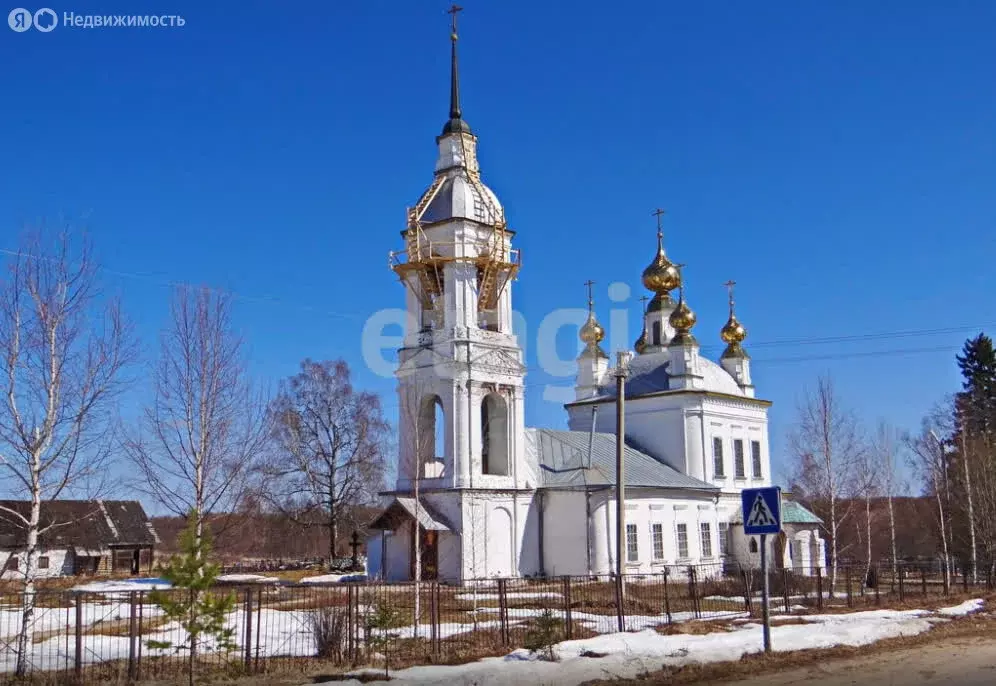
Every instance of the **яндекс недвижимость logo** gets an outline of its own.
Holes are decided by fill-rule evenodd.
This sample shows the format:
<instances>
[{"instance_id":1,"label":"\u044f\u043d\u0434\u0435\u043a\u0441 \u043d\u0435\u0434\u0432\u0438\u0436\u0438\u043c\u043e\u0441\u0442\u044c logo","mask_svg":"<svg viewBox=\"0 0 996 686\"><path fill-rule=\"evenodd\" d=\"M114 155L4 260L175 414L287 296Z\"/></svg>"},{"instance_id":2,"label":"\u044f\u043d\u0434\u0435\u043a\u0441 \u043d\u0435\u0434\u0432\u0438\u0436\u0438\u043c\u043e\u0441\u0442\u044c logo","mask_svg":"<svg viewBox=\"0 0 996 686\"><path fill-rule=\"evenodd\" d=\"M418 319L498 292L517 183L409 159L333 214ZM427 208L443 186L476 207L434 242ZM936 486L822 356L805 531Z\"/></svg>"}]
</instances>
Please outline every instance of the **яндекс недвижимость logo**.
<instances>
[{"instance_id":1,"label":"\u044f\u043d\u0434\u0435\u043a\u0441 \u043d\u0435\u0434\u0432\u0438\u0436\u0438\u043c\u043e\u0441\u0442\u044c logo","mask_svg":"<svg viewBox=\"0 0 996 686\"><path fill-rule=\"evenodd\" d=\"M61 24L67 28L96 29L124 27L125 28L172 28L185 26L186 20L183 16L175 14L169 15L102 15L80 14L70 11L63 12L61 20L57 12L49 8L41 8L34 12L24 8L15 8L8 13L8 25L14 32L23 33L34 27L38 32L47 33L52 31Z\"/></svg>"},{"instance_id":2,"label":"\u044f\u043d\u0434\u0435\u043a\u0441 \u043d\u0435\u0434\u0432\u0438\u0436\u0438\u043c\u043e\u0441\u0442\u044c logo","mask_svg":"<svg viewBox=\"0 0 996 686\"><path fill-rule=\"evenodd\" d=\"M25 32L33 27L39 31L45 33L52 31L58 24L58 16L55 11L49 8L41 8L33 13L27 9L21 8L15 8L8 13L8 24L11 29L17 32Z\"/></svg>"}]
</instances>

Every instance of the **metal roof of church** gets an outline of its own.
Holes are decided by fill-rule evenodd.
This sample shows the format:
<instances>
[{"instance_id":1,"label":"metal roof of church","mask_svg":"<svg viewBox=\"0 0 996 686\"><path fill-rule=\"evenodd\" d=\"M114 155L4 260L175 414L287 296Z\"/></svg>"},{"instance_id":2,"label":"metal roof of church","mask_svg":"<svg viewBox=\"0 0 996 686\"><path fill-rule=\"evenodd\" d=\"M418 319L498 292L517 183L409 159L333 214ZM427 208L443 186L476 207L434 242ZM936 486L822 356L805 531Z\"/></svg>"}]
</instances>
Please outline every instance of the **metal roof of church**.
<instances>
[{"instance_id":1,"label":"metal roof of church","mask_svg":"<svg viewBox=\"0 0 996 686\"><path fill-rule=\"evenodd\" d=\"M781 506L782 510L781 515L781 520L783 524L823 524L823 520L815 514L802 505L792 500L783 500ZM742 514L738 509L732 518L731 523L736 524L742 523Z\"/></svg>"},{"instance_id":2,"label":"metal roof of church","mask_svg":"<svg viewBox=\"0 0 996 686\"><path fill-rule=\"evenodd\" d=\"M561 488L615 485L615 434L594 433L591 443L591 462L589 467L585 467L589 444L592 434L586 431L564 431L545 429L531 429L534 437L542 481L541 488ZM691 489L703 491L718 491L718 487L684 474L655 458L628 444L625 448L625 481L627 487L645 487L675 489Z\"/></svg>"}]
</instances>

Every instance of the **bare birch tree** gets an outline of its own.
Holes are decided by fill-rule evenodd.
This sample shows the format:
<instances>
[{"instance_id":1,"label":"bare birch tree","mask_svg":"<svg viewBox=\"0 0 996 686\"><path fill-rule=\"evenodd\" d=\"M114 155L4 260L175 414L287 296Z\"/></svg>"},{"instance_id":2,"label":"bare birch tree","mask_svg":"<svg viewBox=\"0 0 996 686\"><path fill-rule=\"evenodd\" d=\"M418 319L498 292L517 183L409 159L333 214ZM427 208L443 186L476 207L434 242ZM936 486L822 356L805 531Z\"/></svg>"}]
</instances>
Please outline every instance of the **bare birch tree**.
<instances>
[{"instance_id":1,"label":"bare birch tree","mask_svg":"<svg viewBox=\"0 0 996 686\"><path fill-rule=\"evenodd\" d=\"M135 348L116 301L103 299L98 289L95 264L87 241L77 244L67 231L53 237L41 231L26 234L19 250L8 254L8 270L0 288L0 348L2 352L4 399L0 415L0 474L7 488L31 502L22 510L0 506L0 515L24 531L23 601L15 670L18 676L26 674L33 633L39 555L45 533L67 524L44 514L44 503L68 494L91 499L101 492L108 468L115 403L124 386L123 370L134 358Z\"/></svg>"},{"instance_id":2,"label":"bare birch tree","mask_svg":"<svg viewBox=\"0 0 996 686\"><path fill-rule=\"evenodd\" d=\"M829 377L821 375L814 391L808 394L799 405L797 423L790 435L790 443L796 459L791 488L794 493L798 493L827 523L831 546L830 575L831 590L835 588L839 554L839 532L851 513L854 502L850 497L854 490L858 465L865 449L856 417L841 402Z\"/></svg>"},{"instance_id":3,"label":"bare birch tree","mask_svg":"<svg viewBox=\"0 0 996 686\"><path fill-rule=\"evenodd\" d=\"M207 288L193 289L179 286L172 297L170 323L162 335L160 357L153 374L154 394L139 426L125 444L126 452L138 469L140 479L135 485L176 515L194 518L198 545L201 539L206 517L214 512L232 512L246 492L247 478L265 449L267 438L266 405L247 377L241 340L232 327L230 296Z\"/></svg>"},{"instance_id":4,"label":"bare birch tree","mask_svg":"<svg viewBox=\"0 0 996 686\"><path fill-rule=\"evenodd\" d=\"M905 437L905 442L909 449L911 466L920 477L924 485L925 494L934 497L937 508L937 520L942 547L942 561L945 591L949 588L951 576L950 541L950 514L948 504L948 474L949 468L947 451L938 434L939 430L943 431L943 414L936 411L923 420L920 433L915 435L910 434Z\"/></svg>"},{"instance_id":5,"label":"bare birch tree","mask_svg":"<svg viewBox=\"0 0 996 686\"><path fill-rule=\"evenodd\" d=\"M413 546L413 577L415 598L414 617L414 637L418 637L421 613L421 589L423 570L421 484L426 475L427 465L434 465L441 455L436 455L436 435L436 404L438 400L426 382L409 379L403 382L400 401L399 454L399 470L402 478L406 479L415 504L415 521L412 526Z\"/></svg>"},{"instance_id":6,"label":"bare birch tree","mask_svg":"<svg viewBox=\"0 0 996 686\"><path fill-rule=\"evenodd\" d=\"M894 497L904 490L898 470L898 453L902 444L902 439L894 427L883 421L878 425L872 449L875 460L879 466L881 477L881 489L886 497L889 526L891 578L895 579L898 572L898 554L896 540L896 531Z\"/></svg>"},{"instance_id":7,"label":"bare birch tree","mask_svg":"<svg viewBox=\"0 0 996 686\"><path fill-rule=\"evenodd\" d=\"M261 465L262 482L259 494L263 500L296 522L307 526L321 520L327 530L329 563L336 557L339 527L357 506L371 504L382 486L386 467L385 456L389 427L383 417L379 397L371 393L356 391L352 386L349 367L344 360L321 362L306 360L301 363L301 372L285 382L270 407L275 450Z\"/></svg>"}]
</instances>

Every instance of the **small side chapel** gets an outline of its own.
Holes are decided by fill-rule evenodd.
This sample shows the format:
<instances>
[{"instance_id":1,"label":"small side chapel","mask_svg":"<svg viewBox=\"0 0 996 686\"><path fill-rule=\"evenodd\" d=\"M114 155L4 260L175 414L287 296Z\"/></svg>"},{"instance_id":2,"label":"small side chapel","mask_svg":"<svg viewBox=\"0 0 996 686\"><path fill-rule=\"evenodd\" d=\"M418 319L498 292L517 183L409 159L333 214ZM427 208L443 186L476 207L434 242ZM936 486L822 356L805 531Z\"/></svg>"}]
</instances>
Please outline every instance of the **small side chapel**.
<instances>
[{"instance_id":1,"label":"small side chapel","mask_svg":"<svg viewBox=\"0 0 996 686\"><path fill-rule=\"evenodd\" d=\"M452 14L449 116L436 140L437 158L432 182L408 212L403 249L391 254L392 268L405 285L408 323L396 373L400 407L398 475L387 509L371 526L380 532L367 541L369 575L390 580L411 580L419 567L422 578L458 583L502 577L612 574L615 568L615 436L616 374L621 364L627 374L625 411L626 571L638 574L661 572L665 566L714 563L718 574L724 563L759 564L758 540L744 536L739 514L741 489L771 485L767 414L770 402L756 397L745 341L748 333L737 317L730 281L729 317L719 334L727 346L717 363L703 356L693 332L697 319L687 302L681 268L666 255L659 211L656 252L641 280L653 296L645 310L642 332L632 351L620 354L614 367L601 345L605 333L596 316L590 294L588 319L580 330L581 342L574 401L566 404L568 431L525 427L523 353L512 327L512 287L521 263L500 201L481 179L476 136L463 118L460 99L455 6ZM776 564L806 575L826 564L820 519L797 503L785 501L782 535L769 541Z\"/></svg>"}]
</instances>

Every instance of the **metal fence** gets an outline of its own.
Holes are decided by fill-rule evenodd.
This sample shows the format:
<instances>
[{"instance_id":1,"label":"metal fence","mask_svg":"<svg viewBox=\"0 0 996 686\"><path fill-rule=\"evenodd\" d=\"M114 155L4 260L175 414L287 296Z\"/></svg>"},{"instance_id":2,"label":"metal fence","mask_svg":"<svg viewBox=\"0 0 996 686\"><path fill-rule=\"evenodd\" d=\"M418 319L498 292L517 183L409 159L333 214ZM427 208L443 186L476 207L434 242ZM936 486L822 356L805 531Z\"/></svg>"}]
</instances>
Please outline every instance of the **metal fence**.
<instances>
[{"instance_id":1,"label":"metal fence","mask_svg":"<svg viewBox=\"0 0 996 686\"><path fill-rule=\"evenodd\" d=\"M624 630L681 631L673 625L692 620L731 619L760 613L760 571L725 565L662 568L659 573L628 575L620 586L613 577L564 577L540 579L486 579L453 586L434 582L400 583L274 584L215 588L211 593L234 595L235 604L225 623L234 633L234 649L221 649L207 638L195 649L193 662L198 670L223 670L227 675L318 667L344 670L361 664L390 669L417 664L462 662L526 647ZM34 680L53 683L125 681L181 675L192 663L188 637L181 623L168 620L146 592L83 593L39 590L23 663ZM788 570L770 571L772 613L839 611L959 592L992 590L992 575L958 574L947 580L937 566L902 566L862 565L839 566L835 579L817 569L805 574ZM15 680L24 594L0 594L0 684Z\"/></svg>"}]
</instances>

